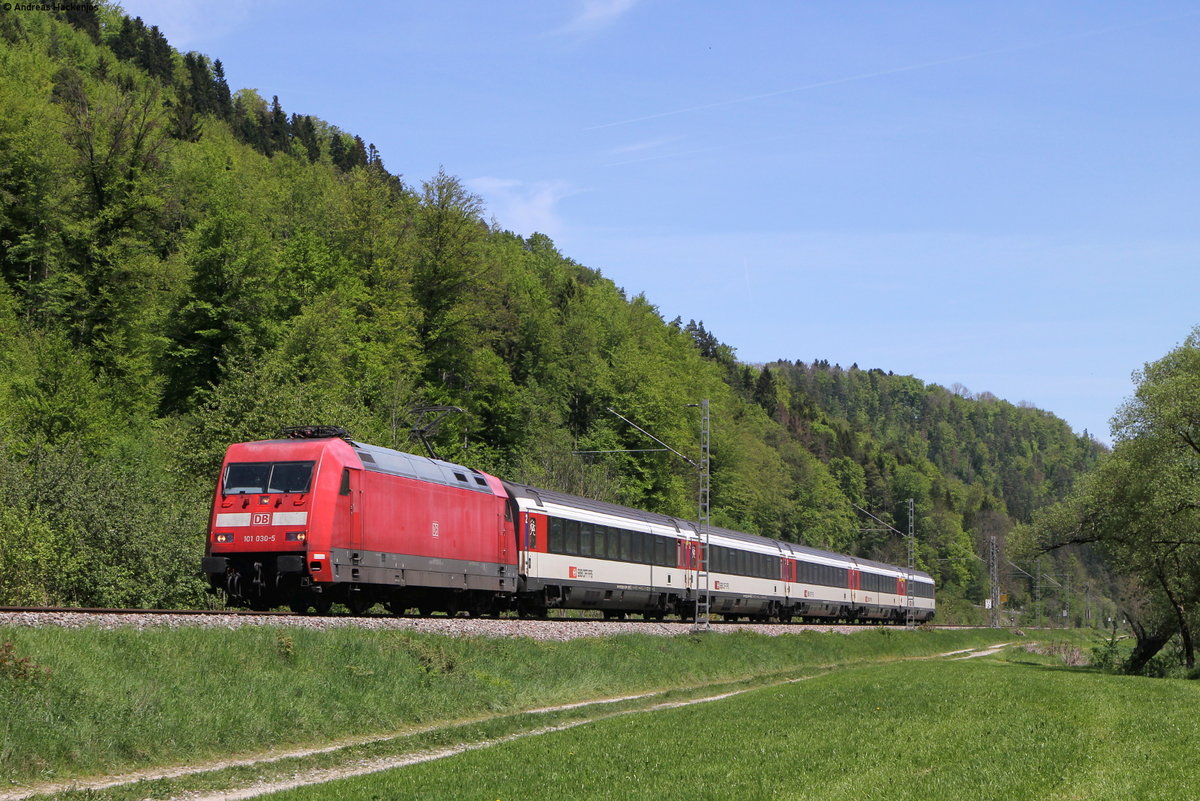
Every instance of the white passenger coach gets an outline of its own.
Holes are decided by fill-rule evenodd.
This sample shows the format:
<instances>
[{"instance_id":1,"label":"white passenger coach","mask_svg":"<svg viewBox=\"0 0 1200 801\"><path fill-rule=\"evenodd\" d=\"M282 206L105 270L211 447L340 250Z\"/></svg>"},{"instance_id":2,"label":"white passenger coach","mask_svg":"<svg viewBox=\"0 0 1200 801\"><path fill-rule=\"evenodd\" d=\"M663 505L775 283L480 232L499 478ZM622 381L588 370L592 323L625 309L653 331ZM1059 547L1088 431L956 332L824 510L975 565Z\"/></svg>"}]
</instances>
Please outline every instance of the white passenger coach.
<instances>
[{"instance_id":1,"label":"white passenger coach","mask_svg":"<svg viewBox=\"0 0 1200 801\"><path fill-rule=\"evenodd\" d=\"M541 614L551 608L600 609L608 617L622 617L631 612L659 620L668 613L690 616L707 580L711 612L729 619L822 620L898 622L905 620L910 606L918 623L932 619L935 611L934 582L927 573L716 527L707 529L707 554L694 522L523 485L505 483L515 508L509 511L519 523L521 595L526 613Z\"/></svg>"}]
</instances>

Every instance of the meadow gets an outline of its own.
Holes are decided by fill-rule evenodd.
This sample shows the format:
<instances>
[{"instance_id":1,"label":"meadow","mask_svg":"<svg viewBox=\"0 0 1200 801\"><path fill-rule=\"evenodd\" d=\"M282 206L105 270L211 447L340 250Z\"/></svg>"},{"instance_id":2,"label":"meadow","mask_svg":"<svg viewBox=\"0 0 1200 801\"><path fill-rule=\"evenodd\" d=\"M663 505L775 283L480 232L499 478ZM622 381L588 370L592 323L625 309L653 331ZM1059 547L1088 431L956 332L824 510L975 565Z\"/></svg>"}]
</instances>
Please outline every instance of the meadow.
<instances>
[{"instance_id":1,"label":"meadow","mask_svg":"<svg viewBox=\"0 0 1200 801\"><path fill-rule=\"evenodd\" d=\"M924 655L984 644L1006 635L987 631L868 631L850 636L809 632L770 637L738 633L671 637L628 635L549 642L518 638L450 637L393 630L266 627L222 630L188 628L106 629L14 628L0 629L0 640L8 644L0 664L0 780L22 783L108 773L328 742L344 737L395 734L430 725L472 721L542 706L818 670L821 666Z\"/></svg>"},{"instance_id":2,"label":"meadow","mask_svg":"<svg viewBox=\"0 0 1200 801\"><path fill-rule=\"evenodd\" d=\"M1102 637L1085 631L1020 633L1001 630L867 630L849 635L805 631L774 637L741 632L681 636L619 635L553 642L516 638L452 637L394 630L269 628L163 629L4 629L0 672L0 776L12 794L40 788L65 801L126 801L175 798L317 776L323 778L459 749L461 754L275 794L279 798L637 799L642 798L805 799L844 798L1185 798L1200 774L1189 759L1200 743L1196 682L1128 678L1073 665ZM88 781L137 770L150 777L101 788ZM960 660L951 652L1013 642L996 655ZM311 754L290 753L308 747L329 749Z\"/></svg>"},{"instance_id":3,"label":"meadow","mask_svg":"<svg viewBox=\"0 0 1200 801\"><path fill-rule=\"evenodd\" d=\"M848 667L796 683L763 688L714 703L618 717L418 765L273 795L273 801L398 798L558 800L564 798L633 801L664 799L885 799L896 801L1051 799L1196 799L1200 770L1194 757L1200 747L1200 685L1194 682L1115 676L1053 663L1016 650L1003 657L952 661L906 661Z\"/></svg>"}]
</instances>

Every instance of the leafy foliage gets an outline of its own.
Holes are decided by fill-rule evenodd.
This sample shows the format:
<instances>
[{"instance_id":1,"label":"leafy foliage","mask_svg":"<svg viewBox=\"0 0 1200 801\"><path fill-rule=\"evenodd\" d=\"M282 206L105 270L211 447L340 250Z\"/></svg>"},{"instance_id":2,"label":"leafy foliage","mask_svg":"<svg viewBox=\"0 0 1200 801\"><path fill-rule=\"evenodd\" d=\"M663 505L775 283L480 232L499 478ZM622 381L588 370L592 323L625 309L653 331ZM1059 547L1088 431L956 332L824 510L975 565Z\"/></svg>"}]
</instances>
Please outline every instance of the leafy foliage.
<instances>
[{"instance_id":1,"label":"leafy foliage","mask_svg":"<svg viewBox=\"0 0 1200 801\"><path fill-rule=\"evenodd\" d=\"M1200 617L1200 493L1200 332L1198 328L1178 347L1137 373L1138 390L1114 418L1115 449L1065 501L1046 511L1025 534L1037 548L1052 550L1073 542L1098 543L1114 571L1125 577L1128 590L1122 598L1122 609L1138 639L1126 667L1136 673L1148 667L1159 651L1178 634L1184 663L1189 670L1195 667L1193 631Z\"/></svg>"},{"instance_id":2,"label":"leafy foliage","mask_svg":"<svg viewBox=\"0 0 1200 801\"><path fill-rule=\"evenodd\" d=\"M772 390L777 419L806 447L825 460L843 495L853 504L869 510L900 531L908 530L908 499L912 499L922 561L944 582L974 598L986 594L986 574L980 557L994 535L1003 553L1008 533L1017 524L1028 522L1035 511L1066 495L1078 474L1095 464L1104 448L1086 435L1075 435L1063 421L1041 410L1016 406L984 393L975 397L959 386L955 391L877 369L843 368L818 359L811 364L782 362L771 366L778 385ZM889 533L876 531L856 539L860 553L893 562L903 561L902 543ZM1032 601L1031 588L1005 582L1019 607ZM1064 562L1056 572L1075 570L1082 586L1090 572ZM750 391L758 402L766 368Z\"/></svg>"}]
</instances>

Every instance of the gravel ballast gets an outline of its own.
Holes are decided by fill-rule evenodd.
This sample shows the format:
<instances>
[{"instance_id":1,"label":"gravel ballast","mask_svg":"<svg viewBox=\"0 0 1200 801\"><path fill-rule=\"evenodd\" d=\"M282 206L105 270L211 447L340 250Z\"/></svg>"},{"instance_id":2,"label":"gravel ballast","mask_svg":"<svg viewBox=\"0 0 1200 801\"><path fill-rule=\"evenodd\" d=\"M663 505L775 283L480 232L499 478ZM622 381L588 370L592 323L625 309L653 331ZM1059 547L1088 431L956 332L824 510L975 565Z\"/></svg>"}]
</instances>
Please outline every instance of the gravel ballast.
<instances>
[{"instance_id":1,"label":"gravel ballast","mask_svg":"<svg viewBox=\"0 0 1200 801\"><path fill-rule=\"evenodd\" d=\"M0 612L0 626L26 627L55 626L66 628L94 627L100 629L170 627L192 627L236 629L250 626L311 629L354 628L415 631L455 636L518 637L555 641L626 634L642 634L660 636L678 636L694 633L694 624L687 622L612 621L577 619L522 620L518 619L371 617L330 617L286 615L124 613L56 612ZM708 629L714 633L748 631L771 636L807 631L849 633L862 630L866 627L828 624L787 624L715 623Z\"/></svg>"}]
</instances>

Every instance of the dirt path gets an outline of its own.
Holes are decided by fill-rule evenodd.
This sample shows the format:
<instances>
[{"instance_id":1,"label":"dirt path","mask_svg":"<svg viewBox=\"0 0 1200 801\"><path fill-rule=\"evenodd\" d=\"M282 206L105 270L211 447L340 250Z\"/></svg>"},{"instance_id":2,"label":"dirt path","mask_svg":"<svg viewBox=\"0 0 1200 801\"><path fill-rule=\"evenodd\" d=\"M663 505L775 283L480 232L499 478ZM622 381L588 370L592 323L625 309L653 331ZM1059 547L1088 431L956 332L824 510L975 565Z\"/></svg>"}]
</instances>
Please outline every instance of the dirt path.
<instances>
[{"instance_id":1,"label":"dirt path","mask_svg":"<svg viewBox=\"0 0 1200 801\"><path fill-rule=\"evenodd\" d=\"M720 700L765 687L794 683L805 679L790 679L684 701L665 702L642 708L602 714L553 726L541 727L490 740L461 744L431 751L423 751L366 761L358 761L342 767L304 771L285 781L266 781L235 790L191 793L180 796L180 801L215 801L219 799L242 799L272 792L431 761L520 739L568 729L608 718L662 710ZM242 758L132 772L118 775L41 784L14 790L0 790L0 801L19 801L40 795L83 790L96 791L138 782L178 778L232 768L270 764L286 760L336 752L355 746L397 740L463 724L491 719L481 718L473 721L444 722L391 735L343 739L325 746L254 755ZM605 698L529 710L512 714L545 714L592 706L600 706L653 697L675 690Z\"/></svg>"},{"instance_id":2,"label":"dirt path","mask_svg":"<svg viewBox=\"0 0 1200 801\"><path fill-rule=\"evenodd\" d=\"M441 759L522 739L567 730L606 719L653 712L722 700L754 690L806 680L792 679L785 681L683 701L665 702L644 708L610 713L552 726L542 727L493 739L368 761L331 769L314 770L285 780L261 782L244 788L206 793L189 793L170 801L236 801L270 793L352 777L360 776ZM614 703L622 699L605 699L595 703ZM582 705L568 705L564 708L578 707Z\"/></svg>"},{"instance_id":3,"label":"dirt path","mask_svg":"<svg viewBox=\"0 0 1200 801\"><path fill-rule=\"evenodd\" d=\"M644 707L600 714L556 725L541 727L487 740L369 760L359 760L334 768L309 769L280 780L263 780L242 788L219 791L186 792L171 801L231 801L250 798L269 793L428 762L521 739L566 730L605 719L660 711L722 700L755 690L805 681L813 675L680 701L666 701ZM239 767L263 765L341 751L355 746L392 741L468 723L492 719L482 718L472 721L443 722L394 734L370 737L346 738L324 746L251 755L242 758L132 772L117 775L42 784L0 791L0 801L19 801L41 795L77 790L97 791L138 782L179 778ZM650 698L678 690L604 698L530 710L513 714L543 714ZM951 657L965 659L994 654L1012 643L1002 643L984 648L960 650L916 659L933 659Z\"/></svg>"},{"instance_id":4,"label":"dirt path","mask_svg":"<svg viewBox=\"0 0 1200 801\"><path fill-rule=\"evenodd\" d=\"M956 657L956 661L959 660L970 659L994 654L1013 644L1014 643L1002 643L982 649L974 649L962 656Z\"/></svg>"}]
</instances>

